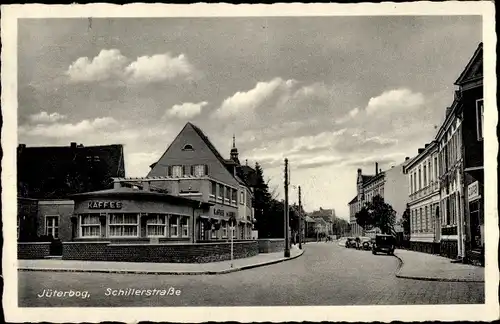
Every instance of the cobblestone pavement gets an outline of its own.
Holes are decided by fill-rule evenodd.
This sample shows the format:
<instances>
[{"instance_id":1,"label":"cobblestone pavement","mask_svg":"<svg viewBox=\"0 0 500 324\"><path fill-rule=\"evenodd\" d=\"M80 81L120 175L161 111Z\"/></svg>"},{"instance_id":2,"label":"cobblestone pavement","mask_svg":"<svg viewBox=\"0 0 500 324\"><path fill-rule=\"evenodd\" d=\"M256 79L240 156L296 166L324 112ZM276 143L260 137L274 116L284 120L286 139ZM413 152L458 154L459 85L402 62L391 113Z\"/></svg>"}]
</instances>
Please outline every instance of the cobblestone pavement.
<instances>
[{"instance_id":1,"label":"cobblestone pavement","mask_svg":"<svg viewBox=\"0 0 500 324\"><path fill-rule=\"evenodd\" d=\"M64 306L68 307L83 306L103 307L116 306L260 306L301 305L364 305L433 304L484 303L484 284L469 282L435 282L396 278L395 274L400 263L395 257L382 255L373 255L368 251L360 251L345 248L333 243L305 244L305 254L299 258L286 262L223 275L208 275L190 276L126 274L74 273L29 272L18 272L19 307L42 306ZM106 293L115 289L168 289L172 287L181 291L180 296L106 296ZM91 296L85 299L75 297L57 298L40 298L36 296L45 289L88 291Z\"/></svg>"}]
</instances>

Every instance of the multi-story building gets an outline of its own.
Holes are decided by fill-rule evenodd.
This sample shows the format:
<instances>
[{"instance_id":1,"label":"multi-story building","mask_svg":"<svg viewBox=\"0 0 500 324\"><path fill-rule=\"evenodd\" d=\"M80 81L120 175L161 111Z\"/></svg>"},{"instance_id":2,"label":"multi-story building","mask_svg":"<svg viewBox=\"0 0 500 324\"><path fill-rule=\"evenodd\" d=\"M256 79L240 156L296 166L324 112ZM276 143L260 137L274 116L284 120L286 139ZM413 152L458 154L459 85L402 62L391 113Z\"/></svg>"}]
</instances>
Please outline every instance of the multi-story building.
<instances>
[{"instance_id":1,"label":"multi-story building","mask_svg":"<svg viewBox=\"0 0 500 324\"><path fill-rule=\"evenodd\" d=\"M408 186L409 187L408 194L409 198L408 203L410 214L410 249L417 251L431 253L438 253L439 249L440 235L440 222L438 221L437 212L440 201L438 170L438 154L437 143L433 141L422 148L418 150L418 155L405 165L404 171L407 176Z\"/></svg>"},{"instance_id":2,"label":"multi-story building","mask_svg":"<svg viewBox=\"0 0 500 324\"><path fill-rule=\"evenodd\" d=\"M405 162L397 166L392 166L389 170L383 171L378 167L378 163L375 164L375 175L362 175L362 169L358 169L357 184L357 195L349 202L350 214L351 235L356 236L362 236L367 233L357 224L355 216L358 211L368 202L372 202L374 197L379 196L383 198L385 202L391 205L396 212L396 217L395 222L398 223L402 216L406 207L407 200L406 189L408 185L403 170L403 166L408 162L409 158L406 158ZM396 232L402 232L402 228L395 226ZM374 233L378 231L375 228Z\"/></svg>"},{"instance_id":3,"label":"multi-story building","mask_svg":"<svg viewBox=\"0 0 500 324\"><path fill-rule=\"evenodd\" d=\"M484 263L484 112L483 89L483 46L481 42L472 57L455 83L460 88L456 91L457 101L457 113L462 121L462 129L461 136L463 161L462 188L464 208L465 236L465 261Z\"/></svg>"},{"instance_id":4,"label":"multi-story building","mask_svg":"<svg viewBox=\"0 0 500 324\"><path fill-rule=\"evenodd\" d=\"M72 239L72 217L74 209L74 202L70 197L70 195L93 190L102 190L112 188L113 184L112 177L125 177L125 169L123 149L123 145L85 146L72 142L70 146L38 147L28 147L24 144L20 144L17 149L18 205L22 208L18 208L18 237L20 241L29 242L51 237L62 241L68 241Z\"/></svg>"},{"instance_id":5,"label":"multi-story building","mask_svg":"<svg viewBox=\"0 0 500 324\"><path fill-rule=\"evenodd\" d=\"M464 220L463 203L464 199L463 184L463 162L462 139L462 122L457 113L459 102L458 97L455 96L452 106L446 109L446 117L437 134L436 139L438 150L440 189L440 206L439 211L441 231L441 254L450 258L462 258L464 255Z\"/></svg>"},{"instance_id":6,"label":"multi-story building","mask_svg":"<svg viewBox=\"0 0 500 324\"><path fill-rule=\"evenodd\" d=\"M193 223L196 228L195 241L200 242L210 240L226 240L230 235L230 220L235 220L236 226L233 235L235 239L250 239L252 235L253 222L252 193L251 181L253 169L248 166L241 166L234 140L229 159L224 159L201 129L188 122L157 162L152 164L149 174L144 178L115 179L122 185L131 185L140 187L146 184L150 190L159 190L170 195L194 199L211 204L208 212L199 216Z\"/></svg>"}]
</instances>

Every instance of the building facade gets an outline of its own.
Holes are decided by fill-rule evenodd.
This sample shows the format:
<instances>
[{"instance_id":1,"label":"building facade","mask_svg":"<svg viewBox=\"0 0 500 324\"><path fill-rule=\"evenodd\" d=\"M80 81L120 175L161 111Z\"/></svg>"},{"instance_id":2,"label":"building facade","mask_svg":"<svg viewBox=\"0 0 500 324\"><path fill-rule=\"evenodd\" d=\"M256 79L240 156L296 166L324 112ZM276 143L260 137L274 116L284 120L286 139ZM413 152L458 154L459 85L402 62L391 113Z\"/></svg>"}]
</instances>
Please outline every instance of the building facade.
<instances>
[{"instance_id":1,"label":"building facade","mask_svg":"<svg viewBox=\"0 0 500 324\"><path fill-rule=\"evenodd\" d=\"M358 211L367 203L373 201L374 197L379 196L383 198L385 202L391 205L396 212L395 223L399 223L406 208L408 198L407 191L408 183L404 174L403 169L404 165L410 160L406 157L405 162L397 166L393 166L389 169L385 171L380 170L377 162L375 165L375 175L366 175L362 174L362 169L357 169L357 195L349 203L351 234L353 236L363 236L367 233L362 227L357 224L355 216ZM394 231L403 233L402 227L395 225Z\"/></svg>"},{"instance_id":2,"label":"building facade","mask_svg":"<svg viewBox=\"0 0 500 324\"><path fill-rule=\"evenodd\" d=\"M438 207L440 203L440 197L438 172L438 153L437 144L435 141L425 145L425 148L419 149L418 155L405 165L404 171L407 176L408 188L408 204L410 215L410 249L417 251L431 253L439 253L440 235L440 222L438 216Z\"/></svg>"},{"instance_id":3,"label":"building facade","mask_svg":"<svg viewBox=\"0 0 500 324\"><path fill-rule=\"evenodd\" d=\"M484 264L484 111L483 88L483 46L481 42L467 65L455 83L458 87L456 94L458 103L457 113L462 122L462 134L463 172L462 176L465 231L464 261L474 263Z\"/></svg>"},{"instance_id":4,"label":"building facade","mask_svg":"<svg viewBox=\"0 0 500 324\"><path fill-rule=\"evenodd\" d=\"M224 159L207 137L197 126L188 122L157 162L151 165L151 169L146 178L118 178L114 181L121 186L135 186L139 188L147 187L151 190L155 190L171 195L195 199L211 205L199 218L195 220L197 242L220 240L226 240L231 234L230 219L235 219L236 223L233 234L235 239L251 239L253 226L252 188L248 181L251 167L242 168L239 161L238 155L233 136L233 146L228 160Z\"/></svg>"},{"instance_id":5,"label":"building facade","mask_svg":"<svg viewBox=\"0 0 500 324\"><path fill-rule=\"evenodd\" d=\"M440 207L441 245L440 249L442 255L451 258L462 258L464 255L464 217L463 204L464 200L463 183L463 161L462 138L462 120L457 116L458 100L455 96L452 106L446 109L446 117L444 122L437 133L436 140L438 147L439 173L440 185Z\"/></svg>"}]
</instances>

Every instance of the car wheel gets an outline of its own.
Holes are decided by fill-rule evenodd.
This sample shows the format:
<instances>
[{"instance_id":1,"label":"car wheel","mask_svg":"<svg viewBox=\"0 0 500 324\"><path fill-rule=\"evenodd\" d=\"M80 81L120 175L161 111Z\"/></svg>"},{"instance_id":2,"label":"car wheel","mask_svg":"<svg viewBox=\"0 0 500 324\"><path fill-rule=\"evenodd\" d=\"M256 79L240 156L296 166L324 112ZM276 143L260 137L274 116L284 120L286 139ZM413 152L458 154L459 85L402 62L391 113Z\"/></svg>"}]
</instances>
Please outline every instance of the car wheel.
<instances>
[{"instance_id":1,"label":"car wheel","mask_svg":"<svg viewBox=\"0 0 500 324\"><path fill-rule=\"evenodd\" d=\"M372 250L372 254L375 255L377 254L375 250Z\"/></svg>"}]
</instances>

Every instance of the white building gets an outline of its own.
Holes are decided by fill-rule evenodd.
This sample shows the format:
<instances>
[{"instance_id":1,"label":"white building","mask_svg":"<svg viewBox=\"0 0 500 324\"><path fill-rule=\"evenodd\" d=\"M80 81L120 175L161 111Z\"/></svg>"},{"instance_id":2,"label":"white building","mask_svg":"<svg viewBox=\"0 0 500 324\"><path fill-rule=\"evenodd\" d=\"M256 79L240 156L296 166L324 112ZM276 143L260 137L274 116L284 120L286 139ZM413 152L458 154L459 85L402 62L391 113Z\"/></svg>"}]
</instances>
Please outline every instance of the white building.
<instances>
[{"instance_id":1,"label":"white building","mask_svg":"<svg viewBox=\"0 0 500 324\"><path fill-rule=\"evenodd\" d=\"M407 177L408 189L408 204L410 212L410 248L417 251L431 253L437 253L439 249L440 235L440 224L437 213L440 200L438 169L438 148L437 144L434 140L418 151L418 155L405 165L404 170Z\"/></svg>"}]
</instances>

